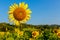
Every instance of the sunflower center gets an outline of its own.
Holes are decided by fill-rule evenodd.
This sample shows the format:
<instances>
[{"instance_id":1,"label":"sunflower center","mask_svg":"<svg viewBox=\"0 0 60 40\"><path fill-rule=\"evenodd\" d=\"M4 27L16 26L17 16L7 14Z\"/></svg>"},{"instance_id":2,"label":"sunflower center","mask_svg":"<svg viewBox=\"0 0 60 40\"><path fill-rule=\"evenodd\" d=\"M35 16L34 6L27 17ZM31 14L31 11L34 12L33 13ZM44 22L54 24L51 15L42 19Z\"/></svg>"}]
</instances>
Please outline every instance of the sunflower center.
<instances>
[{"instance_id":1,"label":"sunflower center","mask_svg":"<svg viewBox=\"0 0 60 40\"><path fill-rule=\"evenodd\" d=\"M33 36L37 35L35 34L37 33L33 33Z\"/></svg>"},{"instance_id":2,"label":"sunflower center","mask_svg":"<svg viewBox=\"0 0 60 40\"><path fill-rule=\"evenodd\" d=\"M55 30L53 31L56 33L59 31Z\"/></svg>"},{"instance_id":3,"label":"sunflower center","mask_svg":"<svg viewBox=\"0 0 60 40\"><path fill-rule=\"evenodd\" d=\"M60 33L58 33L58 36L60 36Z\"/></svg>"},{"instance_id":4,"label":"sunflower center","mask_svg":"<svg viewBox=\"0 0 60 40\"><path fill-rule=\"evenodd\" d=\"M24 9L22 8L19 8L15 9L15 11L13 13L14 18L19 21L23 20L26 16L26 13Z\"/></svg>"}]
</instances>

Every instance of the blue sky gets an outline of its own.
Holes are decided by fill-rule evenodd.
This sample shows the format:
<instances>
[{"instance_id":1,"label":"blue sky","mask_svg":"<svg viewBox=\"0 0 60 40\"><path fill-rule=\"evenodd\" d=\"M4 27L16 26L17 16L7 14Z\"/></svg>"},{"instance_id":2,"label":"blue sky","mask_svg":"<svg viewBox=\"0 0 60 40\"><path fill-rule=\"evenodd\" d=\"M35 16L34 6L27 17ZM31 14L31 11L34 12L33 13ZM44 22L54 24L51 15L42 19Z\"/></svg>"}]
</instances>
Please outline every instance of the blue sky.
<instances>
[{"instance_id":1,"label":"blue sky","mask_svg":"<svg viewBox=\"0 0 60 40\"><path fill-rule=\"evenodd\" d=\"M31 19L26 23L31 24L37 24L35 25L40 24L60 24L60 0L0 0L0 22L8 22L8 14L9 6L14 3L18 3L17 4L21 2L24 2L28 4L30 9L32 10Z\"/></svg>"}]
</instances>

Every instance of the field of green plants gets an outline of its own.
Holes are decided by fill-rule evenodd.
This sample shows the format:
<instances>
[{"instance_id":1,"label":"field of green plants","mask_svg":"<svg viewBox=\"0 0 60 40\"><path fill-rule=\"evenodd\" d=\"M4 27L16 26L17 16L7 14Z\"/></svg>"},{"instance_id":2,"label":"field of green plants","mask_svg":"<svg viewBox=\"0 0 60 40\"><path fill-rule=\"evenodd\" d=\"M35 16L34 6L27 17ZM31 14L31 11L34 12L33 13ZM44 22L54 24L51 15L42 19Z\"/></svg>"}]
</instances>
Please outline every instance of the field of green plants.
<instances>
[{"instance_id":1,"label":"field of green plants","mask_svg":"<svg viewBox=\"0 0 60 40\"><path fill-rule=\"evenodd\" d=\"M0 23L0 40L60 40L60 25L38 25L26 24L21 24L20 26L12 25L8 23Z\"/></svg>"}]
</instances>

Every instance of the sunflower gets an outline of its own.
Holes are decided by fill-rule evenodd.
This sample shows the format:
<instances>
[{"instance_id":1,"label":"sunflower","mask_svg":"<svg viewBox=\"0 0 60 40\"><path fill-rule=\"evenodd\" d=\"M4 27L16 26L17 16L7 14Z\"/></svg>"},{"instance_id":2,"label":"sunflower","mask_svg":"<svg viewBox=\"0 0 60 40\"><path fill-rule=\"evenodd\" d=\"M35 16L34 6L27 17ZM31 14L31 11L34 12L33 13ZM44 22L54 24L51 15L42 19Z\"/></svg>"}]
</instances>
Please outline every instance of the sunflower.
<instances>
[{"instance_id":1,"label":"sunflower","mask_svg":"<svg viewBox=\"0 0 60 40\"><path fill-rule=\"evenodd\" d=\"M8 31L7 30L6 35L9 35L11 33Z\"/></svg>"},{"instance_id":2,"label":"sunflower","mask_svg":"<svg viewBox=\"0 0 60 40\"><path fill-rule=\"evenodd\" d=\"M22 31L20 31L19 34L20 35L22 36L24 32Z\"/></svg>"},{"instance_id":3,"label":"sunflower","mask_svg":"<svg viewBox=\"0 0 60 40\"><path fill-rule=\"evenodd\" d=\"M39 35L39 31L33 31L32 34L33 39L34 38L38 36Z\"/></svg>"},{"instance_id":4,"label":"sunflower","mask_svg":"<svg viewBox=\"0 0 60 40\"><path fill-rule=\"evenodd\" d=\"M29 40L35 40L33 38L29 38Z\"/></svg>"},{"instance_id":5,"label":"sunflower","mask_svg":"<svg viewBox=\"0 0 60 40\"><path fill-rule=\"evenodd\" d=\"M58 38L60 38L60 32L57 33Z\"/></svg>"},{"instance_id":6,"label":"sunflower","mask_svg":"<svg viewBox=\"0 0 60 40\"><path fill-rule=\"evenodd\" d=\"M5 32L0 32L0 35L3 36L5 35Z\"/></svg>"},{"instance_id":7,"label":"sunflower","mask_svg":"<svg viewBox=\"0 0 60 40\"><path fill-rule=\"evenodd\" d=\"M53 29L53 33L58 33L58 29Z\"/></svg>"},{"instance_id":8,"label":"sunflower","mask_svg":"<svg viewBox=\"0 0 60 40\"><path fill-rule=\"evenodd\" d=\"M26 23L30 18L30 14L32 13L30 9L28 8L28 4L25 4L24 2L20 2L22 3L19 3L19 5L15 3L9 7L9 12L8 10L9 16L9 21L14 23L15 25L19 25L21 23Z\"/></svg>"},{"instance_id":9,"label":"sunflower","mask_svg":"<svg viewBox=\"0 0 60 40\"><path fill-rule=\"evenodd\" d=\"M23 31L18 30L20 29L15 28L15 32L19 35L23 35Z\"/></svg>"}]
</instances>

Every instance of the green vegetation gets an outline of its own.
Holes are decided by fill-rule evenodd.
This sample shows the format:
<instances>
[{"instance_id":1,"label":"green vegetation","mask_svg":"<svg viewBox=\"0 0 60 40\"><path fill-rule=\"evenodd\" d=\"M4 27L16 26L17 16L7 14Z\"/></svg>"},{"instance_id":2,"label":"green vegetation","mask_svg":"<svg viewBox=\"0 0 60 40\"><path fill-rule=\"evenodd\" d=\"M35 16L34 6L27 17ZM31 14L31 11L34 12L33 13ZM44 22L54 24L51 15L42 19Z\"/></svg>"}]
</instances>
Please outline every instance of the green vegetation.
<instances>
[{"instance_id":1,"label":"green vegetation","mask_svg":"<svg viewBox=\"0 0 60 40\"><path fill-rule=\"evenodd\" d=\"M8 23L0 23L0 40L60 40L60 25L31 25L31 24L21 24L20 26L12 25ZM39 32L33 32L33 31L39 31ZM39 35L36 35L36 34L39 34ZM33 33L32 32L33 32ZM32 35L33 35L33 36Z\"/></svg>"}]
</instances>

